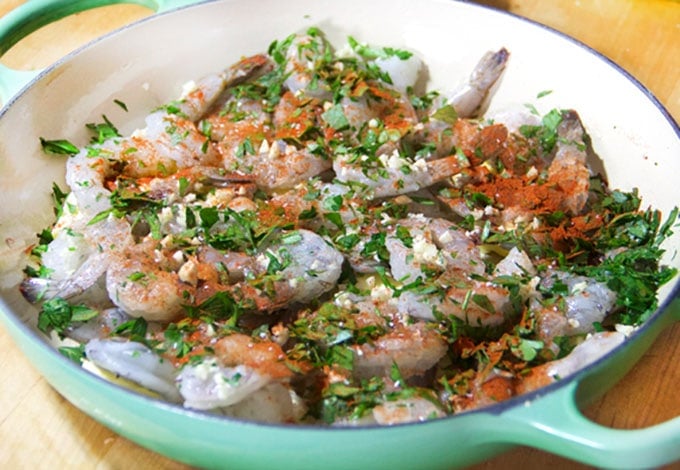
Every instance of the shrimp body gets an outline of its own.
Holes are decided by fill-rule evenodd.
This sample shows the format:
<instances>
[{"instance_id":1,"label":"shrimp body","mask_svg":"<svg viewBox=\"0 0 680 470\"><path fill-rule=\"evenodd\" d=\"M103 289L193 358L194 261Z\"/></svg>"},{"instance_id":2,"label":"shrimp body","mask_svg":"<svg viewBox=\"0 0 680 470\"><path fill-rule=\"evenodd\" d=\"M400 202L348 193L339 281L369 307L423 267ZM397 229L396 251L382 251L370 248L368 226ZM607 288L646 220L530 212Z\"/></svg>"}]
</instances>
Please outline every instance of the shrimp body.
<instances>
[{"instance_id":1,"label":"shrimp body","mask_svg":"<svg viewBox=\"0 0 680 470\"><path fill-rule=\"evenodd\" d=\"M88 358L98 366L119 376L132 381L163 396L167 399L174 402L179 401L179 395L174 384L176 370L169 362L165 361L158 355L146 346L140 343L129 341L123 341L115 339L92 339L85 346L85 351Z\"/></svg>"},{"instance_id":2,"label":"shrimp body","mask_svg":"<svg viewBox=\"0 0 680 470\"><path fill-rule=\"evenodd\" d=\"M403 423L424 421L445 416L441 408L436 405L430 400L420 397L413 397L413 398L384 402L373 409L372 414L377 423L383 425L391 425Z\"/></svg>"},{"instance_id":3,"label":"shrimp body","mask_svg":"<svg viewBox=\"0 0 680 470\"><path fill-rule=\"evenodd\" d=\"M125 249L134 243L127 221L110 216L94 224L86 224L87 218L82 218L82 213L78 212L79 215L69 230L58 230L42 256L42 263L49 273L49 277L28 277L22 282L21 289L25 297L33 301L39 299L48 300L56 297L71 298L80 294L93 287L106 271L114 256L114 252Z\"/></svg>"},{"instance_id":4,"label":"shrimp body","mask_svg":"<svg viewBox=\"0 0 680 470\"><path fill-rule=\"evenodd\" d=\"M547 342L558 336L570 336L596 332L596 324L602 322L615 306L617 297L616 293L609 289L606 284L583 276L576 276L561 272L557 272L543 278L543 286L551 286L555 283L563 284L567 290L562 296L564 303L564 310L553 307L536 306L541 335Z\"/></svg>"},{"instance_id":5,"label":"shrimp body","mask_svg":"<svg viewBox=\"0 0 680 470\"><path fill-rule=\"evenodd\" d=\"M214 348L214 356L210 356L197 363L183 367L177 378L186 408L207 409L222 408L228 416L243 417L268 422L290 422L300 418L304 411L294 391L290 388L289 380L294 374L285 364L286 355L278 344L270 341L255 340L251 337L241 334L231 334L216 341Z\"/></svg>"},{"instance_id":6,"label":"shrimp body","mask_svg":"<svg viewBox=\"0 0 680 470\"><path fill-rule=\"evenodd\" d=\"M625 341L625 335L618 332L599 332L588 337L571 351L566 357L532 368L522 381L517 384L517 393L525 393L570 376L585 366L604 356Z\"/></svg>"},{"instance_id":7,"label":"shrimp body","mask_svg":"<svg viewBox=\"0 0 680 470\"><path fill-rule=\"evenodd\" d=\"M363 185L372 198L378 198L409 193L425 188L458 174L467 164L455 155L450 156L430 161L420 160L412 161L400 155L396 151L389 155L380 155L377 161L370 165L364 165L359 162L336 158L333 163L333 168L339 181L344 182L354 182Z\"/></svg>"},{"instance_id":8,"label":"shrimp body","mask_svg":"<svg viewBox=\"0 0 680 470\"><path fill-rule=\"evenodd\" d=\"M286 88L294 93L302 93L307 96L324 99L331 97L330 86L326 81L315 76L315 69L325 61L326 54L331 46L323 37L315 34L301 34L292 36L286 51L286 63L284 71L286 78L284 84Z\"/></svg>"},{"instance_id":9,"label":"shrimp body","mask_svg":"<svg viewBox=\"0 0 680 470\"><path fill-rule=\"evenodd\" d=\"M237 151L233 153L223 155L223 165L232 171L239 172L245 175L251 175L258 187L268 192L283 189L289 189L322 173L331 167L331 161L313 154L304 148L301 149L282 140L275 140L272 142L261 145L256 152L249 154L241 154Z\"/></svg>"},{"instance_id":10,"label":"shrimp body","mask_svg":"<svg viewBox=\"0 0 680 470\"><path fill-rule=\"evenodd\" d=\"M269 383L270 379L245 366L227 367L222 367L215 360L209 359L198 364L185 366L179 374L177 379L185 407L204 410L231 406L240 402Z\"/></svg>"},{"instance_id":11,"label":"shrimp body","mask_svg":"<svg viewBox=\"0 0 680 470\"><path fill-rule=\"evenodd\" d=\"M182 304L188 293L189 286L181 280L177 267L171 266L177 263L172 259L167 257L148 244L139 244L120 254L117 258L109 267L106 273L106 285L111 301L129 315L135 317L141 317L153 321L170 321L179 317L183 311Z\"/></svg>"},{"instance_id":12,"label":"shrimp body","mask_svg":"<svg viewBox=\"0 0 680 470\"><path fill-rule=\"evenodd\" d=\"M417 323L413 325L399 325L373 342L352 347L355 352L354 375L358 378L368 378L376 376L389 376L391 369L395 363L405 378L417 375L421 375L433 367L444 355L446 351L446 344L439 334L425 327L423 323Z\"/></svg>"},{"instance_id":13,"label":"shrimp body","mask_svg":"<svg viewBox=\"0 0 680 470\"><path fill-rule=\"evenodd\" d=\"M548 180L557 185L564 195L564 199L562 209L573 214L579 214L587 202L590 177L590 172L586 164L587 154L584 139L584 131L578 115L572 111L566 111L563 115L557 130L558 139L556 155L548 168Z\"/></svg>"},{"instance_id":14,"label":"shrimp body","mask_svg":"<svg viewBox=\"0 0 680 470\"><path fill-rule=\"evenodd\" d=\"M306 303L333 288L341 272L342 256L317 235L306 230L299 230L280 244L272 245L253 257L231 256L231 278L235 283L223 282L212 262L227 263L227 258L185 256L179 251L171 252L154 248L158 243L151 239L131 247L116 257L106 270L106 284L110 299L114 304L133 317L142 317L146 320L168 322L180 317L184 311L184 306L193 303L199 304L218 292L227 292L249 309L263 313L277 310L290 303Z\"/></svg>"}]
</instances>

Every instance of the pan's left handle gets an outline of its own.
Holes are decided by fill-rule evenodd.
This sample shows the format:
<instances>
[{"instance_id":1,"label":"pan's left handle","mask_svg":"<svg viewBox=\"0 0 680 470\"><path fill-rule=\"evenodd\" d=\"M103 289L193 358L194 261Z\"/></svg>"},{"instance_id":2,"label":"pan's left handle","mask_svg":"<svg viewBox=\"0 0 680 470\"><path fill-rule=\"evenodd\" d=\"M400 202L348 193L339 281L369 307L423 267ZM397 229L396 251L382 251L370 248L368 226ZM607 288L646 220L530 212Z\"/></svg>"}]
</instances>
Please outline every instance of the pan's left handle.
<instances>
[{"instance_id":1,"label":"pan's left handle","mask_svg":"<svg viewBox=\"0 0 680 470\"><path fill-rule=\"evenodd\" d=\"M199 0L29 0L9 12L0 18L0 56L6 53L9 49L26 36L44 26L72 14L99 7L125 3L141 5L149 8L157 13L164 12L192 4L199 3ZM36 77L40 74L42 70L16 70L0 64L0 100L4 106Z\"/></svg>"}]
</instances>

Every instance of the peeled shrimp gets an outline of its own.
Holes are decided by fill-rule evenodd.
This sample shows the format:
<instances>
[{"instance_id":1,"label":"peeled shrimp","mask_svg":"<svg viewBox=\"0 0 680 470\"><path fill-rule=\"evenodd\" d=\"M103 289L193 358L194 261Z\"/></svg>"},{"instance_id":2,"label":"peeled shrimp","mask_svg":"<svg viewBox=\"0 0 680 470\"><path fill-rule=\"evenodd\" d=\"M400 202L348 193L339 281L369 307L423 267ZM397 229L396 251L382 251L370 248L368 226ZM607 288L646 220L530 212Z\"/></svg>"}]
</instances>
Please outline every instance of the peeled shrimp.
<instances>
[{"instance_id":1,"label":"peeled shrimp","mask_svg":"<svg viewBox=\"0 0 680 470\"><path fill-rule=\"evenodd\" d=\"M454 316L475 327L498 326L506 322L514 312L509 290L492 282L469 280L459 277L457 281L453 281L448 286L443 288L444 292L440 295L421 295L408 291L401 294L399 301L403 309L407 310L411 315L428 320L435 320L439 315L448 316Z\"/></svg>"},{"instance_id":2,"label":"peeled shrimp","mask_svg":"<svg viewBox=\"0 0 680 470\"><path fill-rule=\"evenodd\" d=\"M434 404L432 400L416 396L410 398L392 401L386 401L373 408L372 413L373 417L378 424L383 425L391 425L412 422L424 421L445 416L445 414L440 407Z\"/></svg>"},{"instance_id":3,"label":"peeled shrimp","mask_svg":"<svg viewBox=\"0 0 680 470\"><path fill-rule=\"evenodd\" d=\"M179 390L185 400L184 405L191 408L206 409L230 407L224 412L231 416L250 417L259 421L284 422L300 416L301 409L294 393L286 383L293 373L285 364L285 354L278 344L270 341L261 341L242 334L233 334L218 340L214 345L215 355L205 359L199 363L185 366L178 376Z\"/></svg>"},{"instance_id":4,"label":"peeled shrimp","mask_svg":"<svg viewBox=\"0 0 680 470\"><path fill-rule=\"evenodd\" d=\"M466 83L448 97L444 95L435 100L409 138L418 145L426 144L433 147L431 154L433 158L453 153L456 147L466 148L465 143L478 134L477 127L467 118L475 118L480 114L491 92L493 86L501 76L509 57L508 51L503 48L496 52L487 52L478 63ZM447 114L447 118L440 118L436 112L446 109L447 105L455 111L454 116Z\"/></svg>"},{"instance_id":5,"label":"peeled shrimp","mask_svg":"<svg viewBox=\"0 0 680 470\"><path fill-rule=\"evenodd\" d=\"M295 232L292 237L293 242L287 242L268 248L256 258L261 270L255 277L271 271L271 263L280 262L285 266L277 273L277 278L273 284L274 296L270 297L258 290L248 289L247 281L236 285L232 290L236 293L240 291L246 293L246 299L251 292L250 300L255 300L258 309L262 311L271 311L291 303L307 303L334 288L340 276L343 260L343 256L331 246L320 236L310 231L301 229Z\"/></svg>"},{"instance_id":6,"label":"peeled shrimp","mask_svg":"<svg viewBox=\"0 0 680 470\"><path fill-rule=\"evenodd\" d=\"M81 324L75 325L71 325L66 331L66 336L82 343L95 339L102 339L108 336L120 326L131 318L118 308L108 308L103 310L95 317Z\"/></svg>"},{"instance_id":7,"label":"peeled shrimp","mask_svg":"<svg viewBox=\"0 0 680 470\"><path fill-rule=\"evenodd\" d=\"M402 94L406 94L408 88L415 87L423 67L423 64L420 58L414 54L405 59L394 56L374 59L375 64L384 72L388 74L392 82L393 87Z\"/></svg>"},{"instance_id":8,"label":"peeled shrimp","mask_svg":"<svg viewBox=\"0 0 680 470\"><path fill-rule=\"evenodd\" d=\"M232 284L223 282L214 263L227 261L227 256L221 258L215 253L202 261L194 256L187 257L180 251L171 252L155 248L157 242L153 240L138 244L120 254L107 270L106 282L111 301L130 315L156 321L171 321L183 313L185 305L192 302L199 304L217 292L226 291L247 308L259 312L271 312L293 302L305 303L320 296L334 287L341 273L342 255L328 245L321 236L306 230L300 230L282 238L280 243L268 247L249 260L241 254L232 257L231 278L238 281Z\"/></svg>"},{"instance_id":9,"label":"peeled shrimp","mask_svg":"<svg viewBox=\"0 0 680 470\"><path fill-rule=\"evenodd\" d=\"M231 153L223 152L222 165L231 171L238 172L252 177L255 184L262 189L269 192L281 189L289 189L300 183L305 182L329 169L332 165L329 160L314 154L306 148L299 148L295 145L287 143L283 140L275 140L270 143L265 141L252 153L240 153L235 151Z\"/></svg>"},{"instance_id":10,"label":"peeled shrimp","mask_svg":"<svg viewBox=\"0 0 680 470\"><path fill-rule=\"evenodd\" d=\"M295 423L300 421L304 416L307 410L301 398L291 389L283 384L277 382L266 385L257 390L235 405L222 409L224 415L236 418L268 423Z\"/></svg>"},{"instance_id":11,"label":"peeled shrimp","mask_svg":"<svg viewBox=\"0 0 680 470\"><path fill-rule=\"evenodd\" d=\"M562 120L557 129L558 138L555 157L548 168L548 179L550 183L557 185L564 195L563 210L575 215L581 212L587 202L590 183L590 172L586 164L587 153L585 140L586 136L578 115L575 111L567 111L562 114Z\"/></svg>"},{"instance_id":12,"label":"peeled shrimp","mask_svg":"<svg viewBox=\"0 0 680 470\"><path fill-rule=\"evenodd\" d=\"M342 182L351 182L358 183L367 189L365 191L372 199L409 193L425 188L454 176L467 166L467 162L461 160L458 156L454 155L429 161L421 160L412 161L402 156L396 150L392 154L379 156L377 161L371 167L360 162L351 161L337 156L332 164L337 179Z\"/></svg>"},{"instance_id":13,"label":"peeled shrimp","mask_svg":"<svg viewBox=\"0 0 680 470\"><path fill-rule=\"evenodd\" d=\"M248 366L225 367L221 366L211 357L197 364L189 364L183 367L177 378L177 385L184 402L184 407L204 410L230 406L243 400L254 392L269 384L271 379L258 373Z\"/></svg>"},{"instance_id":14,"label":"peeled shrimp","mask_svg":"<svg viewBox=\"0 0 680 470\"><path fill-rule=\"evenodd\" d=\"M394 228L386 238L385 246L390 255L389 261L391 273L394 279L407 283L413 281L418 277L423 278L427 277L423 272L423 268L427 268L430 275L434 271L442 272L449 268L459 269L469 273L482 274L485 266L478 248L472 240L461 231L452 226L451 222L441 218L429 219L419 215L412 215L408 218L395 221ZM399 228L407 228L410 248L406 246L405 242L400 235Z\"/></svg>"},{"instance_id":15,"label":"peeled shrimp","mask_svg":"<svg viewBox=\"0 0 680 470\"><path fill-rule=\"evenodd\" d=\"M261 375L269 377L275 380L284 380L293 376L292 371L285 364L286 356L280 345L272 341L256 340L249 336L241 334L231 334L220 339L215 343L214 348L216 357L223 366L232 367L242 365L247 366Z\"/></svg>"},{"instance_id":16,"label":"peeled shrimp","mask_svg":"<svg viewBox=\"0 0 680 470\"><path fill-rule=\"evenodd\" d=\"M169 362L164 360L145 345L136 342L112 338L110 339L92 339L85 345L85 353L88 359L98 366L119 376L132 381L148 389L160 394L165 398L173 402L180 402L180 397L174 383L176 370Z\"/></svg>"},{"instance_id":17,"label":"peeled shrimp","mask_svg":"<svg viewBox=\"0 0 680 470\"><path fill-rule=\"evenodd\" d=\"M225 89L266 70L270 64L264 55L244 59L220 74L206 76L197 83L177 102L159 109L146 117L146 127L135 132L130 137L117 137L85 148L67 161L66 181L78 202L79 207L91 216L109 208L111 192L106 188L105 180L115 176L119 170L115 166L123 164L122 175L138 178L172 174L178 170L195 166L219 166L220 160L217 153L204 134L196 127L196 121L208 111Z\"/></svg>"},{"instance_id":18,"label":"peeled shrimp","mask_svg":"<svg viewBox=\"0 0 680 470\"><path fill-rule=\"evenodd\" d=\"M549 362L533 368L529 372L517 386L517 393L526 393L559 380L565 379L580 370L604 356L625 341L625 334L618 332L600 332L588 336L582 343L577 346L564 358Z\"/></svg>"},{"instance_id":19,"label":"peeled shrimp","mask_svg":"<svg viewBox=\"0 0 680 470\"><path fill-rule=\"evenodd\" d=\"M183 282L179 272L183 264L184 258L180 256L179 261L171 255L155 248L156 241L150 240L143 243L137 244L118 254L108 268L106 274L106 286L111 301L129 315L135 317L141 317L151 321L170 321L179 317L184 312L183 305L187 300L192 289L190 283Z\"/></svg>"},{"instance_id":20,"label":"peeled shrimp","mask_svg":"<svg viewBox=\"0 0 680 470\"><path fill-rule=\"evenodd\" d=\"M355 353L354 368L354 375L358 378L369 378L375 376L388 376L392 367L396 364L404 378L423 374L437 363L445 355L448 345L438 332L429 328L423 323L415 323L411 325L401 324L395 327L388 333L369 343L351 346Z\"/></svg>"},{"instance_id":21,"label":"peeled shrimp","mask_svg":"<svg viewBox=\"0 0 680 470\"><path fill-rule=\"evenodd\" d=\"M112 259L114 252L132 245L133 241L127 221L110 216L104 220L83 227L82 231L66 230L58 231L53 241L48 244L47 249L42 256L42 263L49 273L49 277L29 277L22 282L21 289L23 294L29 301L46 300L56 297L70 298L82 293L93 286L104 274Z\"/></svg>"},{"instance_id":22,"label":"peeled shrimp","mask_svg":"<svg viewBox=\"0 0 680 470\"><path fill-rule=\"evenodd\" d=\"M356 379L365 379L376 376L381 377L389 377L392 368L395 364L404 378L423 375L437 363L447 351L447 344L439 332L429 327L423 322L414 321L398 301L392 298L386 287L374 291L370 296L359 296L345 292L336 295L335 303L351 312L351 318L358 328L371 327L385 332L371 341L360 344L353 344L349 346L354 352L353 374Z\"/></svg>"},{"instance_id":23,"label":"peeled shrimp","mask_svg":"<svg viewBox=\"0 0 680 470\"><path fill-rule=\"evenodd\" d=\"M205 115L206 111L217 102L225 90L240 84L246 81L254 79L272 70L273 64L265 54L259 54L244 58L229 67L221 73L206 76L193 85L177 103L179 111L191 121L195 122Z\"/></svg>"},{"instance_id":24,"label":"peeled shrimp","mask_svg":"<svg viewBox=\"0 0 680 470\"><path fill-rule=\"evenodd\" d=\"M615 306L616 300L616 294L603 283L583 276L578 276L566 273L558 272L544 278L542 284L548 288L556 282L564 283L568 292L563 296L565 308L563 312L555 307L544 308L536 305L536 312L539 324L540 337L548 341L557 336L569 336L586 333L591 333L595 331L595 323L602 322Z\"/></svg>"}]
</instances>

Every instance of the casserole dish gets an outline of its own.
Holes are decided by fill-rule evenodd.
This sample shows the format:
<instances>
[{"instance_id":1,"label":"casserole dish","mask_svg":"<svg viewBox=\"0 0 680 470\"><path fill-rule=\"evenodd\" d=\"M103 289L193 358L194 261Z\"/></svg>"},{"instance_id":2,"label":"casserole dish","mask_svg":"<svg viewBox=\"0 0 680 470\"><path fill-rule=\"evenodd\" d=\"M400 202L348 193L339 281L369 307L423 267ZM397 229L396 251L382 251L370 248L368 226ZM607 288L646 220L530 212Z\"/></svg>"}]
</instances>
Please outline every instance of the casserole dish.
<instances>
[{"instance_id":1,"label":"casserole dish","mask_svg":"<svg viewBox=\"0 0 680 470\"><path fill-rule=\"evenodd\" d=\"M626 155L624 168L604 162L613 187L639 187L646 201L667 213L673 202L673 187L663 176L677 171L677 128L633 82L624 80L603 61L587 53L581 65L603 79L604 86L569 75L565 82L550 81L560 66L543 57L538 67L530 62L537 43L532 35L483 35L475 46L454 55L444 51L428 56L434 45L446 43L447 31L426 35L417 24L403 25L402 35L379 30L387 10L406 18L414 16L411 2L352 6L351 14L327 13L322 3L288 4L283 12L275 3L263 2L262 30L249 33L260 40L250 50L243 31L236 36L221 30L223 22L248 23L234 2L211 2L151 19L98 42L96 52L86 48L45 73L3 111L2 128L4 199L2 219L4 239L27 240L50 220L49 189L52 180L59 180L61 162L50 161L38 152L37 135L52 135L78 139L84 123L104 113L113 116L110 106L114 98L139 105L140 117L150 107L174 95L184 81L215 69L215 57L196 57L190 52L222 42L238 44L224 60L227 64L240 55L263 50L270 39L318 23L339 40L347 33L378 43L403 45L423 52L436 88L444 85L448 76L460 77L482 50L506 44L516 59L494 101L494 106L529 101L542 89L555 89L554 101L580 110L602 156ZM39 368L63 395L120 433L174 458L203 466L262 466L286 462L295 467L314 466L322 457L327 466L374 465L376 460L386 466L429 467L463 465L498 452L512 443L527 443L602 466L650 466L677 459L678 420L637 433L609 432L580 418L576 405L605 390L630 367L673 316L677 287L669 284L662 294L662 312L658 313L628 343L572 379L524 397L486 409L435 422L384 429L331 430L267 426L230 422L171 407L119 390L71 367L10 315L5 318L9 328ZM453 20L472 15L491 32L503 30L503 24L515 21L469 5L437 2L417 5L421 14L440 18L442 28L455 24L462 37L478 37ZM567 48L558 61L569 61L585 52L555 35L545 50ZM33 316L14 290L4 296L4 311ZM177 43L176 31L185 25L203 25L196 34L203 42L188 44ZM3 279L10 287L17 273L11 256L21 249L20 243L8 254ZM38 106L53 106L65 120L29 113ZM28 193L16 184L29 178L46 191ZM19 136L12 126L12 115L22 128L33 126L32 139ZM172 51L173 60L187 59L180 74L165 52ZM144 50L143 38L152 33L160 41ZM32 203L45 210L27 214L22 208ZM654 184L643 186L636 178L644 172ZM36 179L34 173L37 164L49 169ZM354 24L355 18L373 18L363 27ZM623 96L634 100L621 105L613 98ZM674 238L667 247L670 256L678 245ZM656 122L649 135L640 125ZM80 85L69 94L64 87L74 82ZM627 144L619 148L615 142L625 137ZM133 55L123 41L136 45ZM636 116L623 117L632 106ZM640 164L638 171L629 171L632 164ZM648 153L652 162L640 158ZM455 449L450 442L457 435Z\"/></svg>"}]
</instances>

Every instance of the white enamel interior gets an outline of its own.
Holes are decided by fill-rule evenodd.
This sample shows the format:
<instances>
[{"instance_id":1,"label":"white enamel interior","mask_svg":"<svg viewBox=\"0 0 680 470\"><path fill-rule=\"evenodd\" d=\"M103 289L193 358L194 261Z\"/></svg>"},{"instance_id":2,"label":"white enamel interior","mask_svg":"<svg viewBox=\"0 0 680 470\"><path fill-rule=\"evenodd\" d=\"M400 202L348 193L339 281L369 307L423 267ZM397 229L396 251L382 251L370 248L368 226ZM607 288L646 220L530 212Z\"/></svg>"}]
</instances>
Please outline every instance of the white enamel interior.
<instances>
[{"instance_id":1,"label":"white enamel interior","mask_svg":"<svg viewBox=\"0 0 680 470\"><path fill-rule=\"evenodd\" d=\"M450 89L464 79L483 52L505 46L511 51L511 60L491 105L491 111L531 103L544 113L555 107L577 109L605 166L611 186L627 190L638 187L645 203L667 212L679 202L677 177L680 173L680 141L676 129L645 91L606 61L571 41L528 22L467 4L448 1L381 0L368 2L357 0L261 0L212 2L153 18L107 37L67 58L42 76L0 116L0 288L8 289L3 295L21 317L31 310L14 289L21 276L24 249L35 241L35 234L52 221L51 186L54 180L63 187L64 162L61 158L42 154L38 137L50 139L65 138L79 145L87 143L86 123L100 122L103 113L125 133L135 129L152 107L177 97L184 82L227 66L242 56L266 51L271 41L314 26L321 28L337 46L350 34L362 42L410 49L423 58L429 70L428 88ZM667 244L666 263L680 266L678 235ZM126 114L113 100L125 102L130 110ZM536 100L538 92L552 90L549 96Z\"/></svg>"}]
</instances>

